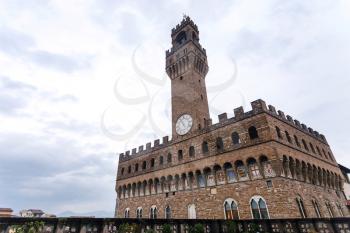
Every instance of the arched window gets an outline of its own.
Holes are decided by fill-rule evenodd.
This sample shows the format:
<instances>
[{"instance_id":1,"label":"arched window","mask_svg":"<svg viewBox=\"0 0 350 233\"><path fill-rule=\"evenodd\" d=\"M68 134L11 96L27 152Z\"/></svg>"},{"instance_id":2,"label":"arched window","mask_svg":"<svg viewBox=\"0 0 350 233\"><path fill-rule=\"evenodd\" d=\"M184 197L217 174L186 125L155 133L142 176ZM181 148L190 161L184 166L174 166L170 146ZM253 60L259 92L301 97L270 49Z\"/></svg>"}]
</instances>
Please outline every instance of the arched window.
<instances>
[{"instance_id":1,"label":"arched window","mask_svg":"<svg viewBox=\"0 0 350 233\"><path fill-rule=\"evenodd\" d=\"M239 219L238 209L237 204L233 199L229 198L225 200L224 204L225 218L228 219Z\"/></svg>"},{"instance_id":2,"label":"arched window","mask_svg":"<svg viewBox=\"0 0 350 233\"><path fill-rule=\"evenodd\" d=\"M179 45L183 44L186 40L187 36L186 38L186 32L184 31L182 31L177 35L175 40L178 44Z\"/></svg>"},{"instance_id":3,"label":"arched window","mask_svg":"<svg viewBox=\"0 0 350 233\"><path fill-rule=\"evenodd\" d=\"M259 137L258 134L258 133L255 127L254 126L250 126L252 127L249 127L248 131L250 139L257 139Z\"/></svg>"},{"instance_id":4,"label":"arched window","mask_svg":"<svg viewBox=\"0 0 350 233\"><path fill-rule=\"evenodd\" d=\"M144 171L146 168L146 161L143 161L142 168Z\"/></svg>"},{"instance_id":5,"label":"arched window","mask_svg":"<svg viewBox=\"0 0 350 233\"><path fill-rule=\"evenodd\" d=\"M315 150L312 143L309 143L311 149L314 154L315 152Z\"/></svg>"},{"instance_id":6,"label":"arched window","mask_svg":"<svg viewBox=\"0 0 350 233\"><path fill-rule=\"evenodd\" d=\"M142 218L142 207L138 207L136 211L136 217L138 218Z\"/></svg>"},{"instance_id":7,"label":"arched window","mask_svg":"<svg viewBox=\"0 0 350 233\"><path fill-rule=\"evenodd\" d=\"M255 159L253 158L249 158L247 161L247 162L251 176L253 179L256 178L260 177L260 172L259 167Z\"/></svg>"},{"instance_id":8,"label":"arched window","mask_svg":"<svg viewBox=\"0 0 350 233\"><path fill-rule=\"evenodd\" d=\"M301 218L306 218L307 216L303 201L300 196L297 196L296 199L297 204L300 214Z\"/></svg>"},{"instance_id":9,"label":"arched window","mask_svg":"<svg viewBox=\"0 0 350 233\"><path fill-rule=\"evenodd\" d=\"M205 140L202 144L202 152L205 154L209 152L208 144Z\"/></svg>"},{"instance_id":10,"label":"arched window","mask_svg":"<svg viewBox=\"0 0 350 233\"><path fill-rule=\"evenodd\" d=\"M154 204L150 209L150 218L153 219L157 219L157 208Z\"/></svg>"},{"instance_id":11,"label":"arched window","mask_svg":"<svg viewBox=\"0 0 350 233\"><path fill-rule=\"evenodd\" d=\"M155 159L153 157L151 160L151 168L153 168L155 164Z\"/></svg>"},{"instance_id":12,"label":"arched window","mask_svg":"<svg viewBox=\"0 0 350 233\"><path fill-rule=\"evenodd\" d=\"M317 153L321 156L322 156L321 153L321 152L318 146L316 144Z\"/></svg>"},{"instance_id":13,"label":"arched window","mask_svg":"<svg viewBox=\"0 0 350 233\"><path fill-rule=\"evenodd\" d=\"M224 150L224 146L223 141L221 137L218 137L216 140L216 148L218 152L222 152Z\"/></svg>"},{"instance_id":14,"label":"arched window","mask_svg":"<svg viewBox=\"0 0 350 233\"><path fill-rule=\"evenodd\" d=\"M164 160L163 156L160 156L159 161L159 165L163 165L164 161Z\"/></svg>"},{"instance_id":15,"label":"arched window","mask_svg":"<svg viewBox=\"0 0 350 233\"><path fill-rule=\"evenodd\" d=\"M139 164L137 164L139 163L135 164L135 172L139 171L138 170Z\"/></svg>"},{"instance_id":16,"label":"arched window","mask_svg":"<svg viewBox=\"0 0 350 233\"><path fill-rule=\"evenodd\" d=\"M323 217L321 215L321 213L318 203L314 198L312 201L312 204L313 206L317 217L319 218Z\"/></svg>"},{"instance_id":17,"label":"arched window","mask_svg":"<svg viewBox=\"0 0 350 233\"><path fill-rule=\"evenodd\" d=\"M240 144L240 140L239 135L237 132L233 132L231 135L232 143L235 145Z\"/></svg>"},{"instance_id":18,"label":"arched window","mask_svg":"<svg viewBox=\"0 0 350 233\"><path fill-rule=\"evenodd\" d=\"M304 139L302 139L303 147L304 145L305 150L309 151L308 147Z\"/></svg>"},{"instance_id":19,"label":"arched window","mask_svg":"<svg viewBox=\"0 0 350 233\"><path fill-rule=\"evenodd\" d=\"M183 158L183 151L182 150L178 150L178 161L181 161Z\"/></svg>"},{"instance_id":20,"label":"arched window","mask_svg":"<svg viewBox=\"0 0 350 233\"><path fill-rule=\"evenodd\" d=\"M252 217L255 219L268 219L269 217L268 209L267 208L266 201L260 196L255 196L251 198L250 204L252 213Z\"/></svg>"},{"instance_id":21,"label":"arched window","mask_svg":"<svg viewBox=\"0 0 350 233\"><path fill-rule=\"evenodd\" d=\"M328 200L325 204L330 217L333 218L334 216L333 209L329 201Z\"/></svg>"},{"instance_id":22,"label":"arched window","mask_svg":"<svg viewBox=\"0 0 350 233\"><path fill-rule=\"evenodd\" d=\"M130 209L128 208L126 208L124 212L124 218L128 218L131 216L129 215Z\"/></svg>"},{"instance_id":23,"label":"arched window","mask_svg":"<svg viewBox=\"0 0 350 233\"><path fill-rule=\"evenodd\" d=\"M194 204L190 204L188 207L188 219L196 219L196 208Z\"/></svg>"},{"instance_id":24,"label":"arched window","mask_svg":"<svg viewBox=\"0 0 350 233\"><path fill-rule=\"evenodd\" d=\"M189 157L194 157L195 155L195 150L194 146L190 146L189 151Z\"/></svg>"},{"instance_id":25,"label":"arched window","mask_svg":"<svg viewBox=\"0 0 350 233\"><path fill-rule=\"evenodd\" d=\"M172 157L171 153L168 153L167 159L167 163L171 163L172 161Z\"/></svg>"},{"instance_id":26,"label":"arched window","mask_svg":"<svg viewBox=\"0 0 350 233\"><path fill-rule=\"evenodd\" d=\"M280 128L276 126L277 127L275 127L278 138L283 139Z\"/></svg>"},{"instance_id":27,"label":"arched window","mask_svg":"<svg viewBox=\"0 0 350 233\"><path fill-rule=\"evenodd\" d=\"M292 140L288 132L286 131L285 130L286 137L288 142L291 143L292 143Z\"/></svg>"},{"instance_id":28,"label":"arched window","mask_svg":"<svg viewBox=\"0 0 350 233\"><path fill-rule=\"evenodd\" d=\"M300 147L300 144L298 139L296 135L294 135L294 140L297 146Z\"/></svg>"},{"instance_id":29,"label":"arched window","mask_svg":"<svg viewBox=\"0 0 350 233\"><path fill-rule=\"evenodd\" d=\"M166 206L165 211L165 218L167 219L171 219L171 208L168 206Z\"/></svg>"},{"instance_id":30,"label":"arched window","mask_svg":"<svg viewBox=\"0 0 350 233\"><path fill-rule=\"evenodd\" d=\"M125 174L124 173L124 168L122 168L121 171L121 175Z\"/></svg>"},{"instance_id":31,"label":"arched window","mask_svg":"<svg viewBox=\"0 0 350 233\"><path fill-rule=\"evenodd\" d=\"M131 166L132 165L128 166L128 172L130 175L131 171Z\"/></svg>"}]
</instances>

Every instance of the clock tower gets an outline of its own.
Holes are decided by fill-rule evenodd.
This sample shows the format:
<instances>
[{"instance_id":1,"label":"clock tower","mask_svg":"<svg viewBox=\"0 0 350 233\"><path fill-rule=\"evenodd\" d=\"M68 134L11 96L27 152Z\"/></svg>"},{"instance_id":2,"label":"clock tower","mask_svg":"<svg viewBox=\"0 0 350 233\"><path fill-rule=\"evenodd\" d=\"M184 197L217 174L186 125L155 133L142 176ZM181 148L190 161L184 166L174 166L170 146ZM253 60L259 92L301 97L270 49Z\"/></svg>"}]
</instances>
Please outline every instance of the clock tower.
<instances>
[{"instance_id":1,"label":"clock tower","mask_svg":"<svg viewBox=\"0 0 350 233\"><path fill-rule=\"evenodd\" d=\"M172 119L172 134L173 138L188 134L205 127L207 120L210 118L205 81L205 77L208 71L206 51L199 43L199 33L197 25L187 16L184 16L182 22L172 29L171 37L172 39L172 45L171 49L166 51L166 71L171 81Z\"/></svg>"}]
</instances>

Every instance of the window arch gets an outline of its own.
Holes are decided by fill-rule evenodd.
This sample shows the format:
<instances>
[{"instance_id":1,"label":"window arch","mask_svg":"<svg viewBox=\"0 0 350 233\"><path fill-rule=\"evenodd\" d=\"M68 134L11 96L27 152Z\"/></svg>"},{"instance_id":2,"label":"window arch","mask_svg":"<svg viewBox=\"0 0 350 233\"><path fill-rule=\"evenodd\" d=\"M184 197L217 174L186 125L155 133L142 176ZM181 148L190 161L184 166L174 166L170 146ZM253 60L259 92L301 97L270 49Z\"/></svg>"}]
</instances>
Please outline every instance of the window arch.
<instances>
[{"instance_id":1,"label":"window arch","mask_svg":"<svg viewBox=\"0 0 350 233\"><path fill-rule=\"evenodd\" d=\"M138 170L139 164L137 162L135 165L135 172L139 171Z\"/></svg>"},{"instance_id":2,"label":"window arch","mask_svg":"<svg viewBox=\"0 0 350 233\"><path fill-rule=\"evenodd\" d=\"M260 169L255 159L253 158L248 158L247 162L251 176L253 179L256 178L260 177Z\"/></svg>"},{"instance_id":3,"label":"window arch","mask_svg":"<svg viewBox=\"0 0 350 233\"><path fill-rule=\"evenodd\" d=\"M315 153L315 150L313 144L310 142L309 144L312 152Z\"/></svg>"},{"instance_id":4,"label":"window arch","mask_svg":"<svg viewBox=\"0 0 350 233\"><path fill-rule=\"evenodd\" d=\"M131 171L131 165L129 165L128 168L128 172L130 175Z\"/></svg>"},{"instance_id":5,"label":"window arch","mask_svg":"<svg viewBox=\"0 0 350 233\"><path fill-rule=\"evenodd\" d=\"M182 150L178 150L178 161L181 161L183 158L183 151Z\"/></svg>"},{"instance_id":6,"label":"window arch","mask_svg":"<svg viewBox=\"0 0 350 233\"><path fill-rule=\"evenodd\" d=\"M125 174L124 173L124 168L122 168L121 171L121 175Z\"/></svg>"},{"instance_id":7,"label":"window arch","mask_svg":"<svg viewBox=\"0 0 350 233\"><path fill-rule=\"evenodd\" d=\"M195 204L190 204L188 207L188 219L196 219L196 209Z\"/></svg>"},{"instance_id":8,"label":"window arch","mask_svg":"<svg viewBox=\"0 0 350 233\"><path fill-rule=\"evenodd\" d=\"M163 156L160 156L159 159L159 165L163 165L164 161L164 160Z\"/></svg>"},{"instance_id":9,"label":"window arch","mask_svg":"<svg viewBox=\"0 0 350 233\"><path fill-rule=\"evenodd\" d=\"M292 143L292 140L288 132L289 131L285 131L286 137L288 142L291 143Z\"/></svg>"},{"instance_id":10,"label":"window arch","mask_svg":"<svg viewBox=\"0 0 350 233\"><path fill-rule=\"evenodd\" d=\"M231 135L232 143L235 145L240 144L240 138L238 133L237 132L233 132Z\"/></svg>"},{"instance_id":11,"label":"window arch","mask_svg":"<svg viewBox=\"0 0 350 233\"><path fill-rule=\"evenodd\" d=\"M167 219L171 219L171 210L170 206L166 206L165 209L165 218Z\"/></svg>"},{"instance_id":12,"label":"window arch","mask_svg":"<svg viewBox=\"0 0 350 233\"><path fill-rule=\"evenodd\" d=\"M219 138L216 138L216 148L218 152L222 152L224 149L223 139L221 137L217 137Z\"/></svg>"},{"instance_id":13,"label":"window arch","mask_svg":"<svg viewBox=\"0 0 350 233\"><path fill-rule=\"evenodd\" d=\"M320 218L322 217L320 209L318 203L315 199L312 199L312 204L313 206L317 217Z\"/></svg>"},{"instance_id":14,"label":"window arch","mask_svg":"<svg viewBox=\"0 0 350 233\"><path fill-rule=\"evenodd\" d=\"M136 217L138 218L142 218L142 207L138 207L136 211Z\"/></svg>"},{"instance_id":15,"label":"window arch","mask_svg":"<svg viewBox=\"0 0 350 233\"><path fill-rule=\"evenodd\" d=\"M152 169L155 165L155 159L153 157L151 160L151 167Z\"/></svg>"},{"instance_id":16,"label":"window arch","mask_svg":"<svg viewBox=\"0 0 350 233\"><path fill-rule=\"evenodd\" d=\"M269 219L269 215L267 207L266 202L261 196L253 196L251 199L250 203L252 215L253 219Z\"/></svg>"},{"instance_id":17,"label":"window arch","mask_svg":"<svg viewBox=\"0 0 350 233\"><path fill-rule=\"evenodd\" d=\"M239 219L239 215L238 208L236 201L231 198L229 198L224 201L224 205L225 219Z\"/></svg>"},{"instance_id":18,"label":"window arch","mask_svg":"<svg viewBox=\"0 0 350 233\"><path fill-rule=\"evenodd\" d=\"M152 205L150 209L150 218L153 219L157 219L157 207L154 205Z\"/></svg>"},{"instance_id":19,"label":"window arch","mask_svg":"<svg viewBox=\"0 0 350 233\"><path fill-rule=\"evenodd\" d=\"M195 155L195 150L194 146L190 146L189 151L189 157L194 157Z\"/></svg>"},{"instance_id":20,"label":"window arch","mask_svg":"<svg viewBox=\"0 0 350 233\"><path fill-rule=\"evenodd\" d=\"M294 140L297 146L300 147L301 147L297 136L295 134L294 136Z\"/></svg>"},{"instance_id":21,"label":"window arch","mask_svg":"<svg viewBox=\"0 0 350 233\"><path fill-rule=\"evenodd\" d=\"M171 163L172 161L172 157L171 153L168 153L167 159L167 163Z\"/></svg>"},{"instance_id":22,"label":"window arch","mask_svg":"<svg viewBox=\"0 0 350 233\"><path fill-rule=\"evenodd\" d=\"M205 154L209 152L208 144L205 140L202 144L202 152Z\"/></svg>"},{"instance_id":23,"label":"window arch","mask_svg":"<svg viewBox=\"0 0 350 233\"><path fill-rule=\"evenodd\" d=\"M147 167L146 161L143 161L142 168L144 171L146 169L146 165Z\"/></svg>"},{"instance_id":24,"label":"window arch","mask_svg":"<svg viewBox=\"0 0 350 233\"><path fill-rule=\"evenodd\" d=\"M258 133L256 127L252 126L250 127L249 127L248 131L250 139L255 139L259 138Z\"/></svg>"},{"instance_id":25,"label":"window arch","mask_svg":"<svg viewBox=\"0 0 350 233\"><path fill-rule=\"evenodd\" d=\"M305 150L309 151L308 147L304 139L302 139L303 147L304 145Z\"/></svg>"},{"instance_id":26,"label":"window arch","mask_svg":"<svg viewBox=\"0 0 350 233\"><path fill-rule=\"evenodd\" d=\"M130 217L129 212L130 214L130 209L128 208L126 208L124 212L124 218L129 218Z\"/></svg>"},{"instance_id":27,"label":"window arch","mask_svg":"<svg viewBox=\"0 0 350 233\"><path fill-rule=\"evenodd\" d=\"M280 128L276 126L277 127L275 127L278 138L283 139Z\"/></svg>"},{"instance_id":28,"label":"window arch","mask_svg":"<svg viewBox=\"0 0 350 233\"><path fill-rule=\"evenodd\" d=\"M297 196L296 199L297 204L300 214L301 218L306 218L307 216L303 201L301 197L299 196Z\"/></svg>"}]
</instances>

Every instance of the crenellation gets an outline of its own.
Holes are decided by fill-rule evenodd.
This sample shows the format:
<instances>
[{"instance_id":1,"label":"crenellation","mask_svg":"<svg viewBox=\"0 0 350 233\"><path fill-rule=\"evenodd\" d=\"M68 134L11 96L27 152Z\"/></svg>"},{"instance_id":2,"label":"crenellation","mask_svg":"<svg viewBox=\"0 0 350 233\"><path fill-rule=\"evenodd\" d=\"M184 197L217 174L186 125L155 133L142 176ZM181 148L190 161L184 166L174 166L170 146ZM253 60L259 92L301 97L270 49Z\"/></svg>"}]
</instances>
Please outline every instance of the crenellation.
<instances>
[{"instance_id":1,"label":"crenellation","mask_svg":"<svg viewBox=\"0 0 350 233\"><path fill-rule=\"evenodd\" d=\"M149 151L151 148L151 142L148 142L146 145L146 151Z\"/></svg>"},{"instance_id":2,"label":"crenellation","mask_svg":"<svg viewBox=\"0 0 350 233\"><path fill-rule=\"evenodd\" d=\"M169 136L164 136L162 142L163 145L165 145L169 143Z\"/></svg>"},{"instance_id":3,"label":"crenellation","mask_svg":"<svg viewBox=\"0 0 350 233\"><path fill-rule=\"evenodd\" d=\"M280 110L278 110L278 114L283 120L287 120L286 119L284 112Z\"/></svg>"},{"instance_id":4,"label":"crenellation","mask_svg":"<svg viewBox=\"0 0 350 233\"><path fill-rule=\"evenodd\" d=\"M264 101L260 99L259 99L257 100L256 100L252 102L251 101L252 110L254 113L254 114L262 112L267 111L267 107L265 101Z\"/></svg>"},{"instance_id":5,"label":"crenellation","mask_svg":"<svg viewBox=\"0 0 350 233\"><path fill-rule=\"evenodd\" d=\"M288 121L292 123L293 125L294 123L293 118L289 115L286 116L286 117Z\"/></svg>"},{"instance_id":6,"label":"crenellation","mask_svg":"<svg viewBox=\"0 0 350 233\"><path fill-rule=\"evenodd\" d=\"M133 148L132 151L132 155L135 155L137 151L137 148Z\"/></svg>"},{"instance_id":7,"label":"crenellation","mask_svg":"<svg viewBox=\"0 0 350 233\"><path fill-rule=\"evenodd\" d=\"M301 128L301 126L300 121L299 121L295 119L294 121L295 125L299 128Z\"/></svg>"},{"instance_id":8,"label":"crenellation","mask_svg":"<svg viewBox=\"0 0 350 233\"><path fill-rule=\"evenodd\" d=\"M307 127L306 125L302 123L301 125L302 129L308 132Z\"/></svg>"},{"instance_id":9,"label":"crenellation","mask_svg":"<svg viewBox=\"0 0 350 233\"><path fill-rule=\"evenodd\" d=\"M154 139L154 147L158 147L160 144L160 139L156 139L155 141Z\"/></svg>"},{"instance_id":10,"label":"crenellation","mask_svg":"<svg viewBox=\"0 0 350 233\"><path fill-rule=\"evenodd\" d=\"M242 119L244 116L244 110L242 106L239 107L234 109L234 115L235 119Z\"/></svg>"},{"instance_id":11,"label":"crenellation","mask_svg":"<svg viewBox=\"0 0 350 233\"><path fill-rule=\"evenodd\" d=\"M277 115L276 108L272 105L268 105L268 107L269 111L276 115Z\"/></svg>"},{"instance_id":12,"label":"crenellation","mask_svg":"<svg viewBox=\"0 0 350 233\"><path fill-rule=\"evenodd\" d=\"M140 146L139 147L138 153L139 151L139 153L143 151L144 150L144 146L142 145Z\"/></svg>"},{"instance_id":13,"label":"crenellation","mask_svg":"<svg viewBox=\"0 0 350 233\"><path fill-rule=\"evenodd\" d=\"M314 135L313 130L311 127L308 127L308 131L312 134Z\"/></svg>"},{"instance_id":14,"label":"crenellation","mask_svg":"<svg viewBox=\"0 0 350 233\"><path fill-rule=\"evenodd\" d=\"M125 154L127 157L130 156L130 150L129 150L125 152Z\"/></svg>"},{"instance_id":15,"label":"crenellation","mask_svg":"<svg viewBox=\"0 0 350 233\"><path fill-rule=\"evenodd\" d=\"M225 122L227 119L227 113L223 113L219 115L218 116L219 123Z\"/></svg>"}]
</instances>

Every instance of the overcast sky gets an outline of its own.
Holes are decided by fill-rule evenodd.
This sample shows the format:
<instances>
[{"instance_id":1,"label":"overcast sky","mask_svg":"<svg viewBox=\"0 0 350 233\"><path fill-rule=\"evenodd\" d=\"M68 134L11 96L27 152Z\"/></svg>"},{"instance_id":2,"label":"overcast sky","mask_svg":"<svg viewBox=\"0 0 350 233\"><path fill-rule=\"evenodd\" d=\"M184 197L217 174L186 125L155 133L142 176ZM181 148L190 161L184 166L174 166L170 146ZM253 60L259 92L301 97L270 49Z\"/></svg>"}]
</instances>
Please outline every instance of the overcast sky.
<instances>
[{"instance_id":1,"label":"overcast sky","mask_svg":"<svg viewBox=\"0 0 350 233\"><path fill-rule=\"evenodd\" d=\"M350 0L276 1L272 0L242 1L139 1L93 0L67 1L60 0L44 1L1 0L0 6L0 207L10 207L17 211L27 208L40 208L47 212L57 214L67 211L82 213L101 211L112 216L115 205L115 183L118 154L171 133L170 110L170 82L164 72L165 50L171 47L170 30L181 20L183 13L190 15L199 28L201 45L206 48L210 70L206 78L212 121L217 122L217 114L225 112L231 117L235 108L242 105L249 111L251 101L260 98L325 135L338 162L350 167L348 153L350 149L349 130L350 108L349 104L350 70Z\"/></svg>"}]
</instances>

